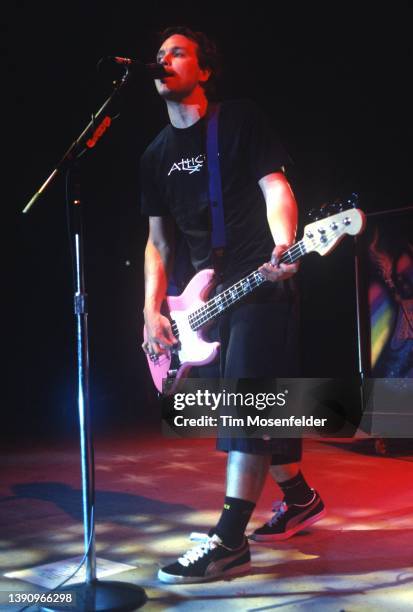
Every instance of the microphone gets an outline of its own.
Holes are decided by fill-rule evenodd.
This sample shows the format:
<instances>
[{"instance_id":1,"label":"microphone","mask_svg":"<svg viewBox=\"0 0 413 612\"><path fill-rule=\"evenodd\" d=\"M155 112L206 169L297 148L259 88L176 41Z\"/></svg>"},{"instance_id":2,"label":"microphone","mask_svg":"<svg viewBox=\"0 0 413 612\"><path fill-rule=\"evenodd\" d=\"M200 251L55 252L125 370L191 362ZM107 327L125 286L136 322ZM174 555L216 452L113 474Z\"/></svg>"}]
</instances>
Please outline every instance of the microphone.
<instances>
[{"instance_id":1,"label":"microphone","mask_svg":"<svg viewBox=\"0 0 413 612\"><path fill-rule=\"evenodd\" d=\"M144 69L153 79L161 79L167 77L172 75L166 71L162 64L157 63L153 63L145 64L137 60L125 57L113 56L108 56L108 59L116 63L133 69L134 68Z\"/></svg>"}]
</instances>

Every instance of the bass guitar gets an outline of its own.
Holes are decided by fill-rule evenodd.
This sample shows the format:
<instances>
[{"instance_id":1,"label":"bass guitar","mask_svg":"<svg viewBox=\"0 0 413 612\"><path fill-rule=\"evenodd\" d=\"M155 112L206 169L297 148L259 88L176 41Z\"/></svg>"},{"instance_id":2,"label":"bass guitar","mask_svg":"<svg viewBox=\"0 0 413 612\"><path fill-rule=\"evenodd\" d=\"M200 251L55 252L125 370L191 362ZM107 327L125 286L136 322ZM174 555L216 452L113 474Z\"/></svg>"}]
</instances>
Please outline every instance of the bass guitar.
<instances>
[{"instance_id":1,"label":"bass guitar","mask_svg":"<svg viewBox=\"0 0 413 612\"><path fill-rule=\"evenodd\" d=\"M170 319L173 333L179 342L173 349L157 356L147 355L148 363L153 381L158 391L166 395L174 394L181 378L188 376L191 367L209 364L216 358L220 346L219 342L205 341L203 334L206 326L235 304L266 282L266 278L257 270L208 300L208 295L214 286L214 269L205 269L196 273L180 296L167 296L166 301L167 315ZM365 223L365 217L362 211L356 208L350 208L315 221L305 226L302 239L286 250L279 259L283 263L294 263L308 253L316 252L323 256L331 252L344 236L361 233ZM147 334L144 328L144 342L147 342ZM354 204L350 199L349 204Z\"/></svg>"}]
</instances>

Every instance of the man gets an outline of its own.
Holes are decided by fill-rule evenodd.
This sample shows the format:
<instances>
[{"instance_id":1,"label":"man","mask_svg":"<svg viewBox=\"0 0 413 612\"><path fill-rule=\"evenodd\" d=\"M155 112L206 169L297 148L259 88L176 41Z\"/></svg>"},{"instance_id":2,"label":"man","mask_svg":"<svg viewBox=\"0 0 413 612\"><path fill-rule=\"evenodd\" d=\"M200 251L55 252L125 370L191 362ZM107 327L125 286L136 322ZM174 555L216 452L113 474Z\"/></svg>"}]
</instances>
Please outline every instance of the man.
<instances>
[{"instance_id":1,"label":"man","mask_svg":"<svg viewBox=\"0 0 413 612\"><path fill-rule=\"evenodd\" d=\"M228 286L258 267L271 284L241 304L223 318L219 330L221 345L221 376L231 378L248 378L292 376L296 355L296 301L294 292L286 281L296 273L297 265L279 263L281 252L294 243L297 223L297 204L282 168L288 160L279 140L272 134L264 115L248 100L222 103L219 120L219 153L227 243L221 271L224 278L220 288ZM211 266L211 242L208 199L205 195L205 124L208 107L208 92L216 72L216 52L214 46L203 34L180 27L167 30L163 33L157 58L170 76L155 81L158 93L165 100L170 122L147 148L141 161L142 210L149 218L149 235L145 253L145 298L144 315L148 341L142 347L148 354L158 355L171 349L176 342L169 320L160 313L173 261L175 223L185 239L196 271ZM254 532L249 538L261 541L274 541L286 538L319 519L324 514L324 506L318 494L308 486L300 471L301 440L219 439L216 447L228 452L226 497L220 519L204 543L186 553L175 562L159 571L158 579L171 583L199 582L243 573L250 568L249 545L244 533L262 489L269 470L283 491L284 500L270 521Z\"/></svg>"}]
</instances>

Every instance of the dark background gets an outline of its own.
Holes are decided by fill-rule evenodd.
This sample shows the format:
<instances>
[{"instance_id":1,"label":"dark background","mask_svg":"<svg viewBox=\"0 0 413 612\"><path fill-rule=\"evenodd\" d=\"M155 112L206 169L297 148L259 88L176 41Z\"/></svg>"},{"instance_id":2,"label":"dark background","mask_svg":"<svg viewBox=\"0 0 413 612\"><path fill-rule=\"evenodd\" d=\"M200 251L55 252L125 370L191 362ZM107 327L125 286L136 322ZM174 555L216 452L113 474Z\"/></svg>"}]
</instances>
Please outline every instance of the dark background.
<instances>
[{"instance_id":1,"label":"dark background","mask_svg":"<svg viewBox=\"0 0 413 612\"><path fill-rule=\"evenodd\" d=\"M110 92L112 75L106 67L98 74L96 64L103 55L123 55L153 62L157 46L156 32L169 25L183 24L206 31L218 44L225 59L222 98L250 97L266 110L277 127L294 163L288 174L300 204L301 234L307 210L356 191L365 213L413 205L410 171L412 141L410 80L412 59L411 22L407 2L393 2L390 7L361 9L346 3L302 7L299 3L241 2L153 2L128 2L13 3L5 12L4 99L8 106L2 117L3 147L3 235L5 272L3 288L5 345L2 437L60 435L76 431L76 381L72 275L65 209L64 176L60 176L26 216L20 212ZM146 224L139 214L138 157L167 120L166 111L149 79L141 77L130 85L121 108L122 114L82 166L86 237L86 277L89 305L92 410L95 429L107 431L124 423L133 430L158 414L140 346L143 293L142 269ZM348 238L326 259L313 254L303 261L300 273L303 291L303 363L305 376L351 375L358 372L353 241Z\"/></svg>"}]
</instances>

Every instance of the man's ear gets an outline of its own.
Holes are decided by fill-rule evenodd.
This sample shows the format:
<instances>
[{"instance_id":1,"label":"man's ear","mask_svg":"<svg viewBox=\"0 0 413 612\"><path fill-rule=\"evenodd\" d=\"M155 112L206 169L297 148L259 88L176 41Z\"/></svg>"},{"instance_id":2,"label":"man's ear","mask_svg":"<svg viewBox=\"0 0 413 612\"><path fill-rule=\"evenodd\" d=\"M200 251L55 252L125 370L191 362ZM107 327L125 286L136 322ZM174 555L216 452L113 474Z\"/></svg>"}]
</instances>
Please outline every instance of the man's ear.
<instances>
[{"instance_id":1,"label":"man's ear","mask_svg":"<svg viewBox=\"0 0 413 612\"><path fill-rule=\"evenodd\" d=\"M199 82L203 82L201 83L207 82L211 75L211 70L209 69L201 69L200 74Z\"/></svg>"}]
</instances>

